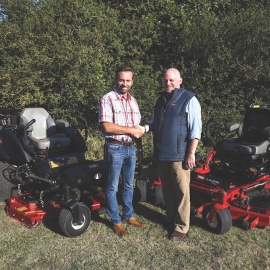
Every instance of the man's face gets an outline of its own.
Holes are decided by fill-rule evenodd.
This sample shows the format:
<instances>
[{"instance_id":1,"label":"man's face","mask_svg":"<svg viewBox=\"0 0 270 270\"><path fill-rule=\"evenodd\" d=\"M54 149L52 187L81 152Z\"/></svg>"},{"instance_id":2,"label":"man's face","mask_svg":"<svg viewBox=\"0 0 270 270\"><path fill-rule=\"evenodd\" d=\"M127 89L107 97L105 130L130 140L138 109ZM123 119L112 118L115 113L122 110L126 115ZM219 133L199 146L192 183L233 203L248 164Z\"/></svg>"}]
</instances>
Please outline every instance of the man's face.
<instances>
[{"instance_id":1,"label":"man's face","mask_svg":"<svg viewBox=\"0 0 270 270\"><path fill-rule=\"evenodd\" d=\"M180 78L178 74L175 72L171 71L167 71L164 76L164 78L163 82L164 88L167 93L171 93L175 88L180 88L180 86L182 82L182 78Z\"/></svg>"},{"instance_id":2,"label":"man's face","mask_svg":"<svg viewBox=\"0 0 270 270\"><path fill-rule=\"evenodd\" d=\"M125 94L128 92L133 84L132 72L128 71L124 71L119 73L116 79L116 87L119 92L124 95Z\"/></svg>"}]
</instances>

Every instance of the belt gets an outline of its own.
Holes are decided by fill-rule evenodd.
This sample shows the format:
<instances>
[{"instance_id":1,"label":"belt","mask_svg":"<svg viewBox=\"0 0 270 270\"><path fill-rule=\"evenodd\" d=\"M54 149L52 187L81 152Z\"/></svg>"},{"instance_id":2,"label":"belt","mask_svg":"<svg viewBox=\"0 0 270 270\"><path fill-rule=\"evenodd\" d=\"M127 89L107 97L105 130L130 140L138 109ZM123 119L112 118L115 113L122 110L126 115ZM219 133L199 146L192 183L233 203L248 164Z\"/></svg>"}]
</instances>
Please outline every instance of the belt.
<instances>
[{"instance_id":1,"label":"belt","mask_svg":"<svg viewBox=\"0 0 270 270\"><path fill-rule=\"evenodd\" d=\"M106 141L111 143L116 144L122 145L128 147L133 145L134 143L134 141L128 142L123 142L116 140L112 138L109 138L105 139Z\"/></svg>"}]
</instances>

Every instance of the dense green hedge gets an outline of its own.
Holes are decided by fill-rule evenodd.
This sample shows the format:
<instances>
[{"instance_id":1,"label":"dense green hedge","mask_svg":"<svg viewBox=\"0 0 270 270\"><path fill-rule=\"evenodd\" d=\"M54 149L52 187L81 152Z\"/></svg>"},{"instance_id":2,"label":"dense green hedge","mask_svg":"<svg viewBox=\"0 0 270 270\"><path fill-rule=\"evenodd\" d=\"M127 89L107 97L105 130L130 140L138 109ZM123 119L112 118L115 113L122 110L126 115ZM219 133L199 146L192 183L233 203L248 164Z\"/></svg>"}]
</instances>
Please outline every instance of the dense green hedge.
<instances>
[{"instance_id":1,"label":"dense green hedge","mask_svg":"<svg viewBox=\"0 0 270 270\"><path fill-rule=\"evenodd\" d=\"M197 93L201 102L204 124L212 115L216 115L216 123L212 135L216 138L223 136L223 126L226 121L239 120L242 116L245 102L262 103L270 103L269 94L270 54L269 50L270 36L269 1L240 0L236 1L226 0L212 1L208 0L196 1L158 0L109 1L103 0L1 0L0 35L0 107L43 106L52 113L62 117L81 115L87 119L92 127L97 127L97 105L99 98L113 86L114 70L121 65L129 65L135 70L135 81L132 94L138 99L145 122L151 117L154 103L162 87L162 73L168 68L173 66L181 71L185 87Z\"/></svg>"}]
</instances>

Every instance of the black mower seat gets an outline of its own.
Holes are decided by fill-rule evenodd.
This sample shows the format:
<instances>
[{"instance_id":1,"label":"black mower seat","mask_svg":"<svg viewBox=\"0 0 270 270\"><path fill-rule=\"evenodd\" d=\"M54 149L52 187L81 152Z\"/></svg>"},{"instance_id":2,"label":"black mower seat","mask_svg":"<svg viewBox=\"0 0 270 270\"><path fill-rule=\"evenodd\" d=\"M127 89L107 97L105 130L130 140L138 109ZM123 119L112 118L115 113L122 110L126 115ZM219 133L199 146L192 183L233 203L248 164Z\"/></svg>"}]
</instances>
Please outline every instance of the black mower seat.
<instances>
[{"instance_id":1,"label":"black mower seat","mask_svg":"<svg viewBox=\"0 0 270 270\"><path fill-rule=\"evenodd\" d=\"M267 149L269 145L269 141L266 141L266 140L256 144L248 144L240 141L239 138L230 138L223 141L223 148L225 151L229 151L231 152L245 154L252 155L263 154L267 152Z\"/></svg>"},{"instance_id":2,"label":"black mower seat","mask_svg":"<svg viewBox=\"0 0 270 270\"><path fill-rule=\"evenodd\" d=\"M23 129L31 120L35 119L35 123L30 126L27 131L28 133L28 137L31 142L36 150L41 150L61 148L69 146L71 142L70 138L61 133L57 133L57 129L54 121L45 109L41 108L24 108L20 114L20 121L19 126Z\"/></svg>"},{"instance_id":3,"label":"black mower seat","mask_svg":"<svg viewBox=\"0 0 270 270\"><path fill-rule=\"evenodd\" d=\"M260 155L264 154L269 151L270 141L270 109L259 109L251 108L246 111L244 120L241 124L233 123L228 123L226 126L227 131L231 132L237 130L238 136L223 140L222 146L223 150L236 153L236 154L255 155Z\"/></svg>"}]
</instances>

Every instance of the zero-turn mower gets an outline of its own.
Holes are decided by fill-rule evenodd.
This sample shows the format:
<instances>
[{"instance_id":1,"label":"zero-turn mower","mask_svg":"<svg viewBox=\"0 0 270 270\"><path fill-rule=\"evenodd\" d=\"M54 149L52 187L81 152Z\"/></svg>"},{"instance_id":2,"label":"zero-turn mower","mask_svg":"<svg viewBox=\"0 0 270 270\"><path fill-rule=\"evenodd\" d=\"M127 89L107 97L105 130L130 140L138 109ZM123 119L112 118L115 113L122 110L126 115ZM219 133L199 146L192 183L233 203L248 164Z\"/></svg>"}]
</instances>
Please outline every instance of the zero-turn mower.
<instances>
[{"instance_id":1,"label":"zero-turn mower","mask_svg":"<svg viewBox=\"0 0 270 270\"><path fill-rule=\"evenodd\" d=\"M87 122L80 117L85 123L85 138L82 137L80 132L67 121L62 119L54 120L44 108L26 108L22 110L14 109L0 109L0 201L6 200L5 210L7 215L30 228L37 226L40 222L57 219L62 232L69 237L76 237L85 232L89 225L91 218L91 211L100 211L105 203L104 195L101 191L106 177L106 166L104 160L96 161L90 161L85 159L87 131Z\"/></svg>"},{"instance_id":2,"label":"zero-turn mower","mask_svg":"<svg viewBox=\"0 0 270 270\"><path fill-rule=\"evenodd\" d=\"M206 137L211 143L214 149L209 152L208 156L201 161L201 166L191 172L190 190L191 192L191 214L202 214L202 218L205 225L210 231L219 234L223 234L230 230L233 221L240 223L244 229L250 229L256 227L266 227L270 226L270 126L270 105L248 105L245 114L243 122L239 123L227 123L226 130L234 134L233 136L219 141L215 144L210 140L209 131L210 120L207 124L206 129Z\"/></svg>"}]
</instances>

